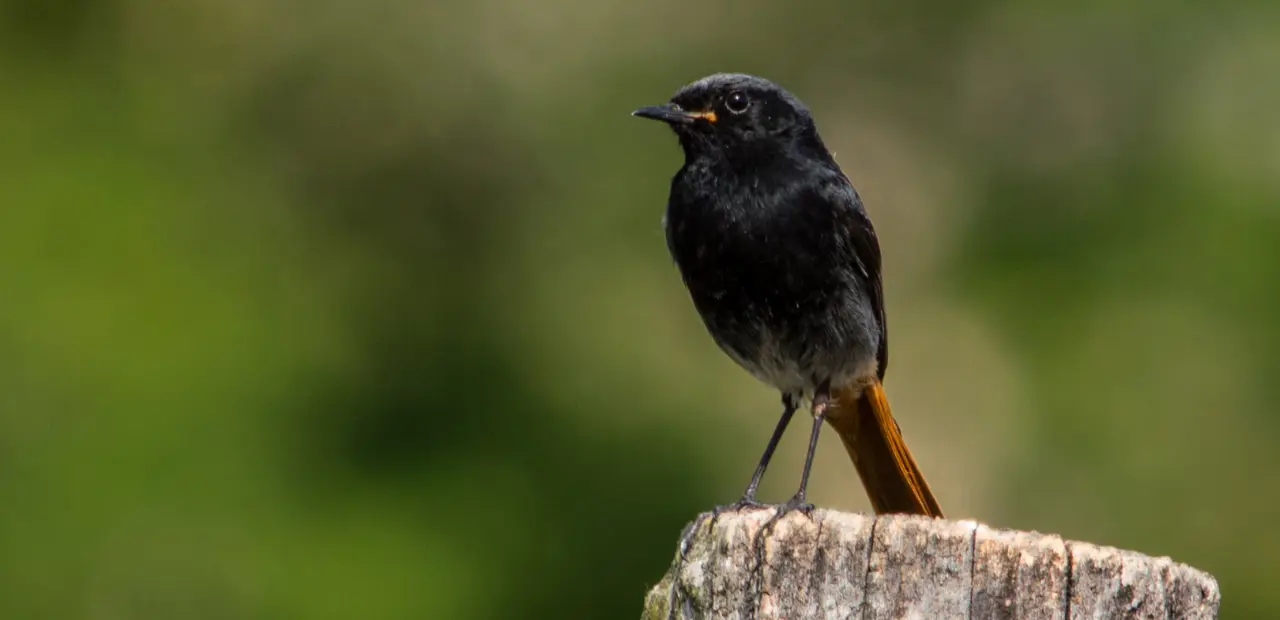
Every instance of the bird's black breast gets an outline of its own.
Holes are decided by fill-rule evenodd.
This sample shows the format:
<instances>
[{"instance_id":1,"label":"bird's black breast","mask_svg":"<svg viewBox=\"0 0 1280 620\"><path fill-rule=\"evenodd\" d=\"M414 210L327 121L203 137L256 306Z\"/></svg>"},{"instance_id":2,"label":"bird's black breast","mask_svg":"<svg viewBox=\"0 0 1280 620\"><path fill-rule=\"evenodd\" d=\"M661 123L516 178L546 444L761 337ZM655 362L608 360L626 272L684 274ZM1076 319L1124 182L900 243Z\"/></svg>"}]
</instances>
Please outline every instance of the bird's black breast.
<instances>
[{"instance_id":1,"label":"bird's black breast","mask_svg":"<svg viewBox=\"0 0 1280 620\"><path fill-rule=\"evenodd\" d=\"M714 339L731 357L762 380L784 390L812 391L814 385L828 379L837 383L874 361L882 332L879 303L878 255L873 275L858 255L856 237L866 216L852 188L838 171L790 171L772 178L734 176L688 164L674 180L666 217L667 243L696 308Z\"/></svg>"}]
</instances>

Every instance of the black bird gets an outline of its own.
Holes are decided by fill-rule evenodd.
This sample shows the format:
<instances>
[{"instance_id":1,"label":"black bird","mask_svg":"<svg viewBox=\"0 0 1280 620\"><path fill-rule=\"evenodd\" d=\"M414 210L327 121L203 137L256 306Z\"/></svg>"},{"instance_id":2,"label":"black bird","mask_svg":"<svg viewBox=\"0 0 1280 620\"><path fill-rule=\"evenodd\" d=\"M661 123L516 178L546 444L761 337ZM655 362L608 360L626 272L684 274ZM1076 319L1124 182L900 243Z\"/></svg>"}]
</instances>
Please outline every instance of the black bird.
<instances>
[{"instance_id":1,"label":"black bird","mask_svg":"<svg viewBox=\"0 0 1280 620\"><path fill-rule=\"evenodd\" d=\"M880 249L875 232L858 194L820 138L808 108L792 94L766 79L744 74L714 74L684 86L665 104L637 109L632 115L665 122L675 131L686 159L672 180L664 224L668 248L707 330L724 352L755 377L781 391L784 411L737 508L756 504L756 490L779 441L798 406L809 402L814 420L799 489L783 508L808 510L805 492L819 433L825 420L836 430L849 453L877 513L911 513L942 517L942 512L904 442L882 388L888 357Z\"/></svg>"}]
</instances>

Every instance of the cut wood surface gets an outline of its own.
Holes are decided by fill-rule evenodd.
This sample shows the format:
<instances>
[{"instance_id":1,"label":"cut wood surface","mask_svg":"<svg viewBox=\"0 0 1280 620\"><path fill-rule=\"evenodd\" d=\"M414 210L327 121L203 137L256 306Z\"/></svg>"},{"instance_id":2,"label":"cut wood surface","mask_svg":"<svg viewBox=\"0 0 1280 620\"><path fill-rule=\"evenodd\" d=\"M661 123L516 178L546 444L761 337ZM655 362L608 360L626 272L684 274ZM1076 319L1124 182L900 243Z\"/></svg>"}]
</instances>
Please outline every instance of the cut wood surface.
<instances>
[{"instance_id":1,"label":"cut wood surface","mask_svg":"<svg viewBox=\"0 0 1280 620\"><path fill-rule=\"evenodd\" d=\"M642 620L817 619L940 619L961 618L1010 620L1099 619L1217 619L1220 594L1214 577L1173 560L1036 533L993 529L972 521L955 521L909 516L871 516L816 509L808 515L795 511L769 523L776 511L767 508L724 513L713 520L704 514L694 522L667 575L647 595Z\"/></svg>"}]
</instances>

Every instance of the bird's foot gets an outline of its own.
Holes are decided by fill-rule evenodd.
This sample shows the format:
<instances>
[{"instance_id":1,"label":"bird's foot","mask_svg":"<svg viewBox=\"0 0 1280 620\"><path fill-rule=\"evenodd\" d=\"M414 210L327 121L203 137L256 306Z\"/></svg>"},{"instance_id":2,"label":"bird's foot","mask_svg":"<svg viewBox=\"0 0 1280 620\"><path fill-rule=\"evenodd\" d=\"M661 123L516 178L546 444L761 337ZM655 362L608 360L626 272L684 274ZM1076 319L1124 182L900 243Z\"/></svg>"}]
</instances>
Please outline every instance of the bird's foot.
<instances>
[{"instance_id":1,"label":"bird's foot","mask_svg":"<svg viewBox=\"0 0 1280 620\"><path fill-rule=\"evenodd\" d=\"M786 502L782 504L775 506L775 514L763 524L762 531L769 531L780 520L792 512L799 512L809 517L814 509L814 505L806 502L803 495L797 494Z\"/></svg>"},{"instance_id":2,"label":"bird's foot","mask_svg":"<svg viewBox=\"0 0 1280 620\"><path fill-rule=\"evenodd\" d=\"M777 509L783 514L793 511L797 511L801 512L807 516L815 509L814 505L806 502L804 495L797 494Z\"/></svg>"},{"instance_id":3,"label":"bird's foot","mask_svg":"<svg viewBox=\"0 0 1280 620\"><path fill-rule=\"evenodd\" d=\"M730 504L715 506L711 511L711 517L713 521L718 518L721 514L739 512L746 509L760 509L772 507L773 506L757 501L753 496L745 495L735 502Z\"/></svg>"},{"instance_id":4,"label":"bird's foot","mask_svg":"<svg viewBox=\"0 0 1280 620\"><path fill-rule=\"evenodd\" d=\"M722 514L738 512L747 509L754 509L777 508L778 506L762 503L754 499L749 493L733 503L715 506L709 511L700 513L695 519L687 525L681 536L679 544L680 555L683 556L689 544L697 531L703 523L709 520L713 526L718 518Z\"/></svg>"}]
</instances>

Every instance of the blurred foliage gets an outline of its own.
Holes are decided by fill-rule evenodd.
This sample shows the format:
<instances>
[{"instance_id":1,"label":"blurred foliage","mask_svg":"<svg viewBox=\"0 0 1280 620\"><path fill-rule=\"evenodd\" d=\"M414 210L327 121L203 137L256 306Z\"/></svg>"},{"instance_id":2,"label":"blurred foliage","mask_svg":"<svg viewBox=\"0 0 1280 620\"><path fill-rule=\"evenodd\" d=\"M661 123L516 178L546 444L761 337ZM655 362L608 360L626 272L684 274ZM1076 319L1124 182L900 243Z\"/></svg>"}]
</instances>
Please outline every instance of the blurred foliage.
<instances>
[{"instance_id":1,"label":"blurred foliage","mask_svg":"<svg viewBox=\"0 0 1280 620\"><path fill-rule=\"evenodd\" d=\"M885 246L895 353L888 386L912 445L951 515L1173 556L1219 577L1228 618L1269 618L1280 614L1280 541L1269 528L1280 514L1280 361L1280 81L1280 4L1011 2L743 3L403 2L12 0L0 3L0 535L0 615L7 618L634 618L645 590L664 572L681 526L699 510L736 498L777 416L776 396L732 365L705 336L665 252L658 220L679 153L670 134L626 114L713 70L751 71L781 81L814 107L825 136L868 201ZM817 504L867 510L845 455L825 437L812 494ZM804 437L791 433L764 490L782 498L793 488Z\"/></svg>"}]
</instances>

